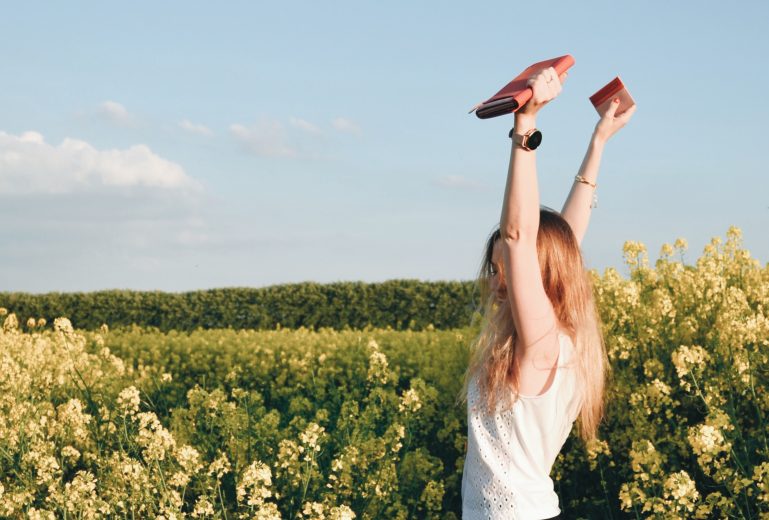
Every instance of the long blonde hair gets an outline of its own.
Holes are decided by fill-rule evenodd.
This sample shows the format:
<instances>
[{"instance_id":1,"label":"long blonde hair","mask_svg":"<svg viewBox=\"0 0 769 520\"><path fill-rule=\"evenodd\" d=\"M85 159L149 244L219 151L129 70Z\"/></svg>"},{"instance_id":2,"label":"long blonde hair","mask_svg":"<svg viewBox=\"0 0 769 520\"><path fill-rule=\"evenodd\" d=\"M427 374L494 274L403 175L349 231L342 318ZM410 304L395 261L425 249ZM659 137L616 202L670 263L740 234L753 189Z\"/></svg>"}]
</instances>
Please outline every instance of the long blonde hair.
<instances>
[{"instance_id":1,"label":"long blonde hair","mask_svg":"<svg viewBox=\"0 0 769 520\"><path fill-rule=\"evenodd\" d=\"M558 321L570 336L575 346L578 387L582 393L582 407L577 421L580 435L584 441L595 439L604 410L604 392L609 366L601 330L600 319L595 304L591 279L585 268L577 240L567 221L556 212L544 207L541 211L536 246L544 289L553 306ZM469 365L459 397L459 402L466 402L469 382L477 376L480 393L485 396L487 414L493 414L499 404L512 407L511 392L517 396L518 382L515 367L515 348L517 336L508 297L501 301L492 290L490 280L493 274L492 251L500 235L498 228L489 236L477 282L481 297L479 309L483 317L481 332L474 343Z\"/></svg>"}]
</instances>

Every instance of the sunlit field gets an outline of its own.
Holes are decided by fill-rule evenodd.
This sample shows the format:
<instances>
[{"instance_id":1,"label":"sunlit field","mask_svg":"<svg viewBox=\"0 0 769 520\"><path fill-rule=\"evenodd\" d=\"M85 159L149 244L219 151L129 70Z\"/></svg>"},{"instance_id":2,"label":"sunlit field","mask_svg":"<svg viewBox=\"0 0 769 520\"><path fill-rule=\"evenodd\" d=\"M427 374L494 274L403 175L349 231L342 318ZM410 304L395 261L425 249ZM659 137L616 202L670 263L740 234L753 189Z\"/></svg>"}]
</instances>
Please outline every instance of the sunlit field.
<instances>
[{"instance_id":1,"label":"sunlit field","mask_svg":"<svg viewBox=\"0 0 769 520\"><path fill-rule=\"evenodd\" d=\"M466 436L465 408L456 401L476 329L401 331L382 329L346 330L199 330L192 333L132 328L79 331L64 317L15 316L12 309L2 309L0 340L0 516L15 518L257 518L262 519L461 518L460 488ZM769 271L742 248L740 231L732 227L724 240L715 237L697 260L689 262L684 239L663 247L653 266L642 243L627 242L624 249L629 278L611 269L593 276L612 370L600 440L585 447L573 432L552 470L565 518L769 518L769 393Z\"/></svg>"}]
</instances>

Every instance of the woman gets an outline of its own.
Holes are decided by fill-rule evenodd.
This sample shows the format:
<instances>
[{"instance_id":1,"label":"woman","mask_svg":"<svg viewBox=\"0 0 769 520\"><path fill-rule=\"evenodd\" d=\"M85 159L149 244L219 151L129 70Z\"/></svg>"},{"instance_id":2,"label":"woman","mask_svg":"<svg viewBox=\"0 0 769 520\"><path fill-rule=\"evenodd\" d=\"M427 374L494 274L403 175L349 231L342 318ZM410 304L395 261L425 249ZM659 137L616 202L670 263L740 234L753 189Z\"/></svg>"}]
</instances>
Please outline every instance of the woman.
<instances>
[{"instance_id":1,"label":"woman","mask_svg":"<svg viewBox=\"0 0 769 520\"><path fill-rule=\"evenodd\" d=\"M588 225L602 150L607 140L631 119L635 106L615 118L619 100L615 100L597 124L583 162L561 213L540 209L536 172L536 113L560 93L565 74L559 78L553 67L541 71L528 81L534 96L515 115L512 150L499 229L489 238L479 280L484 300L484 322L466 375L463 393L468 405L468 442L462 484L463 519L560 519L558 499L549 472L577 417L581 437L586 440L594 439L603 411L603 390L608 365L589 276L584 267L579 247Z\"/></svg>"}]
</instances>

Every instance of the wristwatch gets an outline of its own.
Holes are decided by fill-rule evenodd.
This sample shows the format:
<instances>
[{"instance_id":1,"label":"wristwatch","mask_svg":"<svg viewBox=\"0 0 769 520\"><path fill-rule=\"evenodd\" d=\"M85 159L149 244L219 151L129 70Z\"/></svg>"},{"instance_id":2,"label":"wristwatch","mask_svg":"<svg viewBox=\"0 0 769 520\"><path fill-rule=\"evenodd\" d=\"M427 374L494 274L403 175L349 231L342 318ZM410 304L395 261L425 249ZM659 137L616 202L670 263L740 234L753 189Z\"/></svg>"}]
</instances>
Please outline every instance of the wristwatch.
<instances>
[{"instance_id":1,"label":"wristwatch","mask_svg":"<svg viewBox=\"0 0 769 520\"><path fill-rule=\"evenodd\" d=\"M524 134L515 134L515 128L512 128L509 133L509 137L513 139L514 143L520 146L527 151L532 151L539 147L542 141L542 133L536 128L530 130Z\"/></svg>"}]
</instances>

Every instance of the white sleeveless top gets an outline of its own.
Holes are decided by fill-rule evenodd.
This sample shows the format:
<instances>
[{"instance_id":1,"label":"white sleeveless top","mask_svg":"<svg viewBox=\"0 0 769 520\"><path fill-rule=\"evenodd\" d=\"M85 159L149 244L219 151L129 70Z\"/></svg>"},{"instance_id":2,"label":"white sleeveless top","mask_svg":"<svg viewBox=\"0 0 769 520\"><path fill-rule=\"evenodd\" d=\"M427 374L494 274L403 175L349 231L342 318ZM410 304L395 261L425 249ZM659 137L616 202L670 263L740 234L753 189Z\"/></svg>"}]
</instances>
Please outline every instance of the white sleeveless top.
<instances>
[{"instance_id":1,"label":"white sleeveless top","mask_svg":"<svg viewBox=\"0 0 769 520\"><path fill-rule=\"evenodd\" d=\"M558 335L560 347L557 370L551 385L544 394L537 396L520 396L511 409L500 411L493 417L483 411L485 406L481 399L475 378L470 383L468 389L468 438L461 490L462 496L463 520L515 519L522 520L546 519L560 514L558 498L549 474L556 457L568 437L581 408L581 398L577 391L576 366L571 362L576 351L569 336L559 331Z\"/></svg>"}]
</instances>

